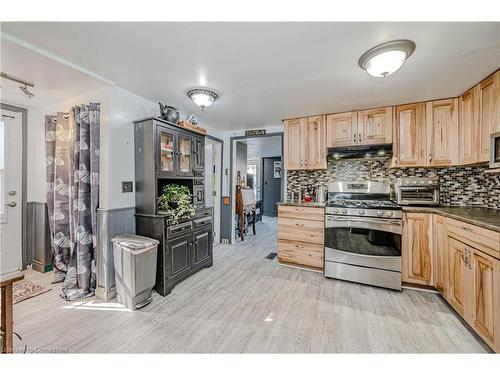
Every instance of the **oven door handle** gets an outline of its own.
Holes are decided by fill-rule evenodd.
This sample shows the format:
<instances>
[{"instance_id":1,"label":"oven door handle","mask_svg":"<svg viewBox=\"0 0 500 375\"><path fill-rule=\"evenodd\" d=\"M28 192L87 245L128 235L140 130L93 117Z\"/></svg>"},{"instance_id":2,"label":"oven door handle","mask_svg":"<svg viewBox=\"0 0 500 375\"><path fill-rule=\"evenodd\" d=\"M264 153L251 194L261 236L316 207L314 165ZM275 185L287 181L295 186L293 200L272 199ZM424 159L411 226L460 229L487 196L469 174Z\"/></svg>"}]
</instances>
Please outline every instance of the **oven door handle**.
<instances>
[{"instance_id":1,"label":"oven door handle","mask_svg":"<svg viewBox=\"0 0 500 375\"><path fill-rule=\"evenodd\" d=\"M327 216L326 219L325 228L353 228L370 229L384 231L398 234L402 233L402 220L386 219L356 218L350 217Z\"/></svg>"}]
</instances>

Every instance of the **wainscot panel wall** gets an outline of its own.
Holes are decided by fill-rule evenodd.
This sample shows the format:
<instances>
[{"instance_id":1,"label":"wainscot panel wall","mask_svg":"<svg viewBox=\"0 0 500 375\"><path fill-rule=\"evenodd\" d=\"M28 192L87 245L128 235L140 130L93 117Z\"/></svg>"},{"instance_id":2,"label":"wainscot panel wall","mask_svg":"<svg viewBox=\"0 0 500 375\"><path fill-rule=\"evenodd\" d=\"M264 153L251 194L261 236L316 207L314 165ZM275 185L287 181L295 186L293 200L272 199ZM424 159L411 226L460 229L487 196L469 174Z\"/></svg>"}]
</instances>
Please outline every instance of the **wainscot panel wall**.
<instances>
[{"instance_id":1,"label":"wainscot panel wall","mask_svg":"<svg viewBox=\"0 0 500 375\"><path fill-rule=\"evenodd\" d=\"M287 171L287 193L300 190L304 191L307 185L327 185L329 181L340 180L363 180L386 181L394 182L393 180L399 177L438 177L440 182L440 204L446 206L480 206L500 209L500 174L484 173L488 166L447 167L443 168L389 168L389 160L336 160L329 156L327 170L307 171Z\"/></svg>"}]
</instances>

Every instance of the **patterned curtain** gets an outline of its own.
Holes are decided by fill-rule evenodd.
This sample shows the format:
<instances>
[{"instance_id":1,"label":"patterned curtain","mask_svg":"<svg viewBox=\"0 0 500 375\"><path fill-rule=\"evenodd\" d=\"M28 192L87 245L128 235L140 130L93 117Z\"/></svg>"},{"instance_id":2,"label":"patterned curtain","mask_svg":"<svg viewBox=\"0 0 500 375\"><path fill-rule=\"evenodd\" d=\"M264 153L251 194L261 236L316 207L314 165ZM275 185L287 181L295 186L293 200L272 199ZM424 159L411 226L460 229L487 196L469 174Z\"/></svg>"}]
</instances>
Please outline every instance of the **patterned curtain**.
<instances>
[{"instance_id":1,"label":"patterned curtain","mask_svg":"<svg viewBox=\"0 0 500 375\"><path fill-rule=\"evenodd\" d=\"M57 116L45 116L47 179L47 199L55 275L55 282L62 282L62 297L69 301L94 296L96 284L96 268L95 259L97 227L96 214L99 198L99 159L100 105L96 103L71 108L70 114L57 112Z\"/></svg>"}]
</instances>

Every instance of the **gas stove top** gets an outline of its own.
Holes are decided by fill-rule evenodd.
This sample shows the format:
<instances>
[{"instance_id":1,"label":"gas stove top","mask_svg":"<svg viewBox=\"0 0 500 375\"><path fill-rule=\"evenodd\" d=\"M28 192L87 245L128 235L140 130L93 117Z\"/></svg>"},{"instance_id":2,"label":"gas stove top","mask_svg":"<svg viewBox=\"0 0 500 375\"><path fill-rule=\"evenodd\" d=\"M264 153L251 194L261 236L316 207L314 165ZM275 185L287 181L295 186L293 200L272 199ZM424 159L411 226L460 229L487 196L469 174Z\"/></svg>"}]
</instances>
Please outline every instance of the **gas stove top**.
<instances>
[{"instance_id":1,"label":"gas stove top","mask_svg":"<svg viewBox=\"0 0 500 375\"><path fill-rule=\"evenodd\" d=\"M328 201L326 205L325 213L331 215L354 216L361 216L383 218L393 218L397 219L402 218L402 207L390 200L390 183L366 181L364 182L334 182L329 185Z\"/></svg>"},{"instance_id":2,"label":"gas stove top","mask_svg":"<svg viewBox=\"0 0 500 375\"><path fill-rule=\"evenodd\" d=\"M327 207L348 208L354 208L377 209L402 210L402 207L393 202L389 200L379 200L347 199L332 199L327 203Z\"/></svg>"}]
</instances>

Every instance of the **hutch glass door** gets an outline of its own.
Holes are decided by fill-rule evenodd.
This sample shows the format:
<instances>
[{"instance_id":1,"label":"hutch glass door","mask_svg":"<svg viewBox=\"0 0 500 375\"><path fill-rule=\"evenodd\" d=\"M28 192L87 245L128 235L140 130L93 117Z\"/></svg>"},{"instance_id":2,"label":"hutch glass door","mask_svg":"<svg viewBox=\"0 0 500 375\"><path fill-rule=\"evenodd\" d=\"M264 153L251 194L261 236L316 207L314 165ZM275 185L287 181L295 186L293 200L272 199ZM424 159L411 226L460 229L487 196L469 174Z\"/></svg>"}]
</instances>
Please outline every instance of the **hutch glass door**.
<instances>
[{"instance_id":1,"label":"hutch glass door","mask_svg":"<svg viewBox=\"0 0 500 375\"><path fill-rule=\"evenodd\" d=\"M160 172L173 173L175 170L175 160L174 133L172 132L160 131Z\"/></svg>"},{"instance_id":2,"label":"hutch glass door","mask_svg":"<svg viewBox=\"0 0 500 375\"><path fill-rule=\"evenodd\" d=\"M178 134L179 150L179 174L192 174L191 160L192 148L191 150L192 142L191 137L183 134Z\"/></svg>"}]
</instances>

